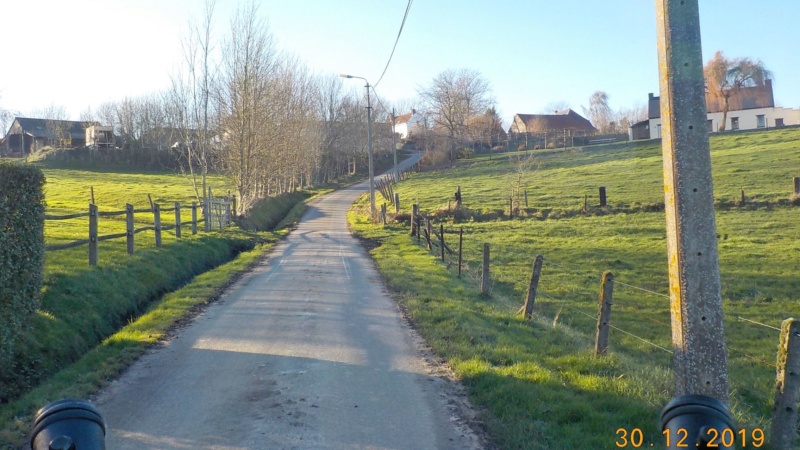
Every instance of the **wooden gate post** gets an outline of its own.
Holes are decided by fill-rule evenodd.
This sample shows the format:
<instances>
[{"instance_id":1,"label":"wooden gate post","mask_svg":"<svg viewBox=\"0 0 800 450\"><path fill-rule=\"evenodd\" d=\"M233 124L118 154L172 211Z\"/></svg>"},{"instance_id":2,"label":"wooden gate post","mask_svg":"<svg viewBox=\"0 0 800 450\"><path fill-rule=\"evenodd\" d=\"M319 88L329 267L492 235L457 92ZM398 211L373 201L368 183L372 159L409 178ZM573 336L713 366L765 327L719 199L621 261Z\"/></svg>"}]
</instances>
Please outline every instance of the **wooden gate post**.
<instances>
[{"instance_id":1,"label":"wooden gate post","mask_svg":"<svg viewBox=\"0 0 800 450\"><path fill-rule=\"evenodd\" d=\"M602 277L601 292L599 299L599 307L595 348L595 356L605 355L607 351L611 309L613 294L613 274L610 272L605 272Z\"/></svg>"},{"instance_id":2,"label":"wooden gate post","mask_svg":"<svg viewBox=\"0 0 800 450\"><path fill-rule=\"evenodd\" d=\"M656 0L658 54L661 101L663 170L664 174L671 319L676 383L676 395L697 394L710 396L724 403L728 402L728 379L713 193L705 95L698 1Z\"/></svg>"},{"instance_id":3,"label":"wooden gate post","mask_svg":"<svg viewBox=\"0 0 800 450\"><path fill-rule=\"evenodd\" d=\"M789 318L782 323L780 341L777 360L777 374L773 412L771 438L772 449L780 450L789 450L794 449L797 438L798 415L797 410L800 387L800 320Z\"/></svg>"},{"instance_id":4,"label":"wooden gate post","mask_svg":"<svg viewBox=\"0 0 800 450\"><path fill-rule=\"evenodd\" d=\"M483 248L483 264L482 271L481 294L484 295L489 295L489 290L490 268L489 266L490 260L490 247L489 243L484 243Z\"/></svg>"},{"instance_id":5,"label":"wooden gate post","mask_svg":"<svg viewBox=\"0 0 800 450\"><path fill-rule=\"evenodd\" d=\"M131 256L134 252L134 238L135 234L134 225L134 206L131 204L126 204L126 234L127 254Z\"/></svg>"},{"instance_id":6,"label":"wooden gate post","mask_svg":"<svg viewBox=\"0 0 800 450\"><path fill-rule=\"evenodd\" d=\"M89 207L89 244L88 255L89 265L93 266L97 266L98 256L98 209L96 205L90 202Z\"/></svg>"},{"instance_id":7,"label":"wooden gate post","mask_svg":"<svg viewBox=\"0 0 800 450\"><path fill-rule=\"evenodd\" d=\"M533 309L541 273L541 269L543 264L543 255L537 255L533 264L533 268L528 291L525 303L523 307L524 315L525 319L531 319Z\"/></svg>"},{"instance_id":8,"label":"wooden gate post","mask_svg":"<svg viewBox=\"0 0 800 450\"><path fill-rule=\"evenodd\" d=\"M154 203L153 206L154 221L155 237L155 243L156 247L162 247L161 225L160 210L160 206L158 203Z\"/></svg>"},{"instance_id":9,"label":"wooden gate post","mask_svg":"<svg viewBox=\"0 0 800 450\"><path fill-rule=\"evenodd\" d=\"M197 204L196 202L192 202L191 211L192 220L191 231L192 235L196 235L197 233Z\"/></svg>"},{"instance_id":10,"label":"wooden gate post","mask_svg":"<svg viewBox=\"0 0 800 450\"><path fill-rule=\"evenodd\" d=\"M181 238L181 206L179 202L175 202L174 205L175 210L175 214L176 238Z\"/></svg>"}]
</instances>

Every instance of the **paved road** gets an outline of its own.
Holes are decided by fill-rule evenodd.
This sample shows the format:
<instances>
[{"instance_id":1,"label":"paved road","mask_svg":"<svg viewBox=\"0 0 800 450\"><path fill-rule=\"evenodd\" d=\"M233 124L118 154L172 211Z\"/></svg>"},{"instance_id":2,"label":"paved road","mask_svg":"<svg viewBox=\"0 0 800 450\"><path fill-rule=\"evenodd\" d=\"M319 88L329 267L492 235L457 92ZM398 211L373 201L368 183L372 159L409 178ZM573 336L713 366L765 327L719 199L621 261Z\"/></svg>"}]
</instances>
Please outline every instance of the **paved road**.
<instances>
[{"instance_id":1,"label":"paved road","mask_svg":"<svg viewBox=\"0 0 800 450\"><path fill-rule=\"evenodd\" d=\"M477 448L476 439L453 410L450 383L433 376L420 354L417 342L399 314L393 301L384 293L375 267L346 228L346 211L354 199L366 189L364 184L328 195L311 204L296 230L272 251L271 256L232 288L227 294L164 347L146 355L95 400L108 424L107 448L112 449L288 449L292 448L457 449Z\"/></svg>"}]
</instances>

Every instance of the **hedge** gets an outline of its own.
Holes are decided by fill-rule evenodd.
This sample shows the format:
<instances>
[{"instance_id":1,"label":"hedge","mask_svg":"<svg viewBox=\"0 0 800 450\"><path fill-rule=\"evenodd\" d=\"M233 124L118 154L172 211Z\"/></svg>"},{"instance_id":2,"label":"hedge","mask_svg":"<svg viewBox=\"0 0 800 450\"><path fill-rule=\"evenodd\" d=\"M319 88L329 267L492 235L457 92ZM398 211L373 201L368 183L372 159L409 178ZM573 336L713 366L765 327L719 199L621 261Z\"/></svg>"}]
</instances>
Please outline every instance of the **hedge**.
<instances>
[{"instance_id":1,"label":"hedge","mask_svg":"<svg viewBox=\"0 0 800 450\"><path fill-rule=\"evenodd\" d=\"M0 162L0 376L9 369L15 342L28 325L30 317L39 307L43 278L44 252L44 210L45 206L43 189L45 177L39 168L23 164Z\"/></svg>"}]
</instances>

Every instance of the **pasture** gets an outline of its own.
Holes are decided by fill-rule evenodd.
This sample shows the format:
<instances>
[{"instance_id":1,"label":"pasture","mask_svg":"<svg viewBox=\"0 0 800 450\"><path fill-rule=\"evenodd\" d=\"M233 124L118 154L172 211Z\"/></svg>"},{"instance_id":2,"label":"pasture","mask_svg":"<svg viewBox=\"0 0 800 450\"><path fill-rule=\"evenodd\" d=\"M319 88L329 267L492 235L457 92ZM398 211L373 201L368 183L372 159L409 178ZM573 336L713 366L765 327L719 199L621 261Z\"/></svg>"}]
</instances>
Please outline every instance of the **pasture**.
<instances>
[{"instance_id":1,"label":"pasture","mask_svg":"<svg viewBox=\"0 0 800 450\"><path fill-rule=\"evenodd\" d=\"M485 418L494 441L504 448L618 448L616 430L643 429L646 447L663 445L657 423L660 409L673 395L670 325L660 144L613 149L551 150L535 153L529 169L521 171L518 153L460 162L457 168L417 174L396 186L405 213L417 202L423 213L435 217L436 228L443 221L448 243L457 249L457 231L464 227L464 259L469 265L457 279L453 263L444 264L408 235L408 224L370 225L363 215L363 202L355 206L350 218L357 232L373 242L371 252L385 279L435 352L448 362L470 390L473 401L486 409ZM731 397L730 404L740 428L769 432L778 334L781 320L798 315L800 248L796 241L800 212L792 196L792 176L800 176L800 129L712 136L711 147ZM602 272L611 271L616 277L608 357L595 358L592 353ZM513 315L525 299L533 260L538 253L545 258L532 322ZM483 243L490 243L492 284L489 297L479 296L479 268ZM462 188L464 212L456 217L446 211L457 185ZM604 185L608 191L609 207L597 207L597 189ZM515 197L515 219L508 219L509 197ZM587 194L590 208L582 210ZM528 207L522 202L527 189Z\"/></svg>"}]
</instances>

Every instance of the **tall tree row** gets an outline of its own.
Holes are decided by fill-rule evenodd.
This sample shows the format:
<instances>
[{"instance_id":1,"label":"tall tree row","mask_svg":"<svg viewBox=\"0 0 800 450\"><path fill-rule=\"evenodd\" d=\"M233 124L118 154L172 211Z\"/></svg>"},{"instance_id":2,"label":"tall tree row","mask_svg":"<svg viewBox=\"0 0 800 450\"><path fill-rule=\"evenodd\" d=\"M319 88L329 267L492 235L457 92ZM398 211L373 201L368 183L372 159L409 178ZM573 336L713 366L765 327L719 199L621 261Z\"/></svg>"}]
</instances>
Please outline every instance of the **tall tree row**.
<instances>
[{"instance_id":1,"label":"tall tree row","mask_svg":"<svg viewBox=\"0 0 800 450\"><path fill-rule=\"evenodd\" d=\"M367 173L367 116L365 92L335 76L314 74L296 57L279 49L254 3L238 10L219 43L212 40L214 2L208 2L202 24L192 26L183 43L184 60L181 68L173 75L171 86L161 93L104 104L91 113L97 121L114 126L119 147L171 153L183 172L191 179L198 199L207 195L205 176L210 171L226 175L237 192L239 213L244 213L260 198L277 195L315 184L326 183L357 173ZM391 128L385 119L388 115L377 98L373 97L373 142L376 155L385 156L391 153Z\"/></svg>"}]
</instances>

